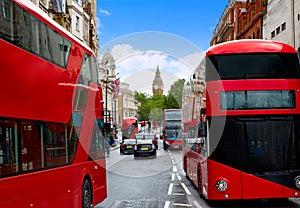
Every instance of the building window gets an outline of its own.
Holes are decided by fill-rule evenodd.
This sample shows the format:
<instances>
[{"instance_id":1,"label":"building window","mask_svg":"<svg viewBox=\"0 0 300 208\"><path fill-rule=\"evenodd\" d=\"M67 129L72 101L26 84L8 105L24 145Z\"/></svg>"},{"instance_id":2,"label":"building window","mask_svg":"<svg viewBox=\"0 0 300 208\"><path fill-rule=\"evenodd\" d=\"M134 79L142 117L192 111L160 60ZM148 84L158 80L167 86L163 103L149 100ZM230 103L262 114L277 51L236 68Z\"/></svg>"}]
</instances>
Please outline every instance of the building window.
<instances>
[{"instance_id":1,"label":"building window","mask_svg":"<svg viewBox=\"0 0 300 208\"><path fill-rule=\"evenodd\" d=\"M276 30L276 34L279 34L280 32L280 27L277 27Z\"/></svg>"},{"instance_id":2,"label":"building window","mask_svg":"<svg viewBox=\"0 0 300 208\"><path fill-rule=\"evenodd\" d=\"M284 22L281 26L281 30L284 31L286 28L286 23Z\"/></svg>"},{"instance_id":3,"label":"building window","mask_svg":"<svg viewBox=\"0 0 300 208\"><path fill-rule=\"evenodd\" d=\"M76 16L76 30L79 31L79 18L80 17Z\"/></svg>"},{"instance_id":4,"label":"building window","mask_svg":"<svg viewBox=\"0 0 300 208\"><path fill-rule=\"evenodd\" d=\"M300 19L300 14L298 14L298 22Z\"/></svg>"},{"instance_id":5,"label":"building window","mask_svg":"<svg viewBox=\"0 0 300 208\"><path fill-rule=\"evenodd\" d=\"M9 1L8 3L7 0L2 0L2 11L4 19L9 19L10 18L9 9L11 6L10 5L8 6Z\"/></svg>"},{"instance_id":6,"label":"building window","mask_svg":"<svg viewBox=\"0 0 300 208\"><path fill-rule=\"evenodd\" d=\"M275 31L272 31L271 34L271 38L274 38L275 36Z\"/></svg>"}]
</instances>

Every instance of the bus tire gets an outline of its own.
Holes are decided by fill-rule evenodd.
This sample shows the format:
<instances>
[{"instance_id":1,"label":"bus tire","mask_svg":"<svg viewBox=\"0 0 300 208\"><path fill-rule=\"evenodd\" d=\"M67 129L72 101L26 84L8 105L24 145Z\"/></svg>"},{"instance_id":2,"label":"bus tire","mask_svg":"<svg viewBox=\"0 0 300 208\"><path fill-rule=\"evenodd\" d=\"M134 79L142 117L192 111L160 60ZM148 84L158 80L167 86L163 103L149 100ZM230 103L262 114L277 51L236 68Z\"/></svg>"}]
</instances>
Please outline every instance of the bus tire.
<instances>
[{"instance_id":1,"label":"bus tire","mask_svg":"<svg viewBox=\"0 0 300 208\"><path fill-rule=\"evenodd\" d=\"M198 190L199 196L202 197L203 197L202 190L201 175L200 164L198 167L197 176Z\"/></svg>"},{"instance_id":2,"label":"bus tire","mask_svg":"<svg viewBox=\"0 0 300 208\"><path fill-rule=\"evenodd\" d=\"M186 179L190 180L190 178L187 172L187 161L186 157L184 157L183 162L183 169L185 173Z\"/></svg>"},{"instance_id":3,"label":"bus tire","mask_svg":"<svg viewBox=\"0 0 300 208\"><path fill-rule=\"evenodd\" d=\"M83 184L82 187L82 208L91 208L92 206L92 191L91 186L89 180L85 179Z\"/></svg>"}]
</instances>

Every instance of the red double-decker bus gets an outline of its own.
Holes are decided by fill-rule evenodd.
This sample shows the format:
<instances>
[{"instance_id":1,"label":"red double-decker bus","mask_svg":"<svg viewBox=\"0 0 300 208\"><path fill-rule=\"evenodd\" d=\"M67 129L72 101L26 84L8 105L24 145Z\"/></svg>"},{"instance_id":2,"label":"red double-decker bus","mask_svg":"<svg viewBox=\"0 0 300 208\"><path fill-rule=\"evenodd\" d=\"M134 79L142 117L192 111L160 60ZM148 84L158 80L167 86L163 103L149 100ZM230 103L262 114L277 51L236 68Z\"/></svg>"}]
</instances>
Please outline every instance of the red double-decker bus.
<instances>
[{"instance_id":1,"label":"red double-decker bus","mask_svg":"<svg viewBox=\"0 0 300 208\"><path fill-rule=\"evenodd\" d=\"M200 193L210 200L237 199L280 198L298 197L300 192L300 107L299 103L300 97L300 73L298 56L294 48L283 43L264 40L239 40L219 44L208 49L203 60L191 78L187 80L184 86L183 103L184 144L183 157L183 166L187 176L198 188Z\"/></svg>"},{"instance_id":2,"label":"red double-decker bus","mask_svg":"<svg viewBox=\"0 0 300 208\"><path fill-rule=\"evenodd\" d=\"M180 109L165 109L164 112L163 117L162 128L163 148L165 150L170 148L175 149L182 149L182 110Z\"/></svg>"},{"instance_id":3,"label":"red double-decker bus","mask_svg":"<svg viewBox=\"0 0 300 208\"><path fill-rule=\"evenodd\" d=\"M122 125L121 129L122 133L122 141L126 139L134 139L136 134L138 133L138 125L137 118L135 117L124 117L122 120Z\"/></svg>"},{"instance_id":4,"label":"red double-decker bus","mask_svg":"<svg viewBox=\"0 0 300 208\"><path fill-rule=\"evenodd\" d=\"M1 96L0 111L0 207L6 208L25 207L92 207L105 199L107 194L106 185L106 168L103 130L103 118L102 89L98 83L97 60L92 50L83 44L46 15L37 7L28 0L4 0L0 5L0 46L1 50L0 67L0 92Z\"/></svg>"}]
</instances>

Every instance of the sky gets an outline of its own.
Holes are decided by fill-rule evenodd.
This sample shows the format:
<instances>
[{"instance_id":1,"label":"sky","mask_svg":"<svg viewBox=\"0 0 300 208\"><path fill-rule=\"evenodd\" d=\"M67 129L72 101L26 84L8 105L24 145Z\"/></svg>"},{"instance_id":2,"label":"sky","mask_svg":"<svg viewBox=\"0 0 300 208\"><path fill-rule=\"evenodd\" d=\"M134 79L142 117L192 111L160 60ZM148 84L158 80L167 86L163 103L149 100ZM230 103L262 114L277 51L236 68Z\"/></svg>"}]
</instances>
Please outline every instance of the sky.
<instances>
[{"instance_id":1,"label":"sky","mask_svg":"<svg viewBox=\"0 0 300 208\"><path fill-rule=\"evenodd\" d=\"M154 78L157 66L159 67L164 84L164 95L170 89L170 85L175 81L179 79L188 79L200 62L204 52L208 49L215 28L229 0L97 0L97 31L100 42L100 53L103 54L108 52L112 54L116 62L116 71L119 72L120 80L129 84L131 89L149 94L151 94L152 82Z\"/></svg>"}]
</instances>

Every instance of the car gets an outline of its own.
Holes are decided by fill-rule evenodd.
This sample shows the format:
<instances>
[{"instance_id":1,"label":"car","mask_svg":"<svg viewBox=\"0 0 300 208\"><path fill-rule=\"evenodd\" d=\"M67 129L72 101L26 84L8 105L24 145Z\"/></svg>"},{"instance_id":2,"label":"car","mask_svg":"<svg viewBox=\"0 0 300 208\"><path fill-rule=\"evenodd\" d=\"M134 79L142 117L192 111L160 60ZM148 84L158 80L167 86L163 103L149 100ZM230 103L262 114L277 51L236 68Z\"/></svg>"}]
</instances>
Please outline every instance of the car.
<instances>
[{"instance_id":1,"label":"car","mask_svg":"<svg viewBox=\"0 0 300 208\"><path fill-rule=\"evenodd\" d=\"M154 143L153 137L146 135L144 133L143 138L138 137L136 140L136 142L134 150L134 157L137 157L141 155L151 155L156 156L156 145Z\"/></svg>"},{"instance_id":2,"label":"car","mask_svg":"<svg viewBox=\"0 0 300 208\"><path fill-rule=\"evenodd\" d=\"M148 134L144 134L144 138L147 139L152 139L154 144L156 147L157 150L158 148L158 136L156 134L152 133L146 133Z\"/></svg>"},{"instance_id":3,"label":"car","mask_svg":"<svg viewBox=\"0 0 300 208\"><path fill-rule=\"evenodd\" d=\"M140 133L136 134L135 135L135 140L142 139L144 138L144 134Z\"/></svg>"},{"instance_id":4,"label":"car","mask_svg":"<svg viewBox=\"0 0 300 208\"><path fill-rule=\"evenodd\" d=\"M134 149L136 142L136 140L134 139L125 139L122 143L121 141L120 148L120 154L132 154L134 153Z\"/></svg>"}]
</instances>

